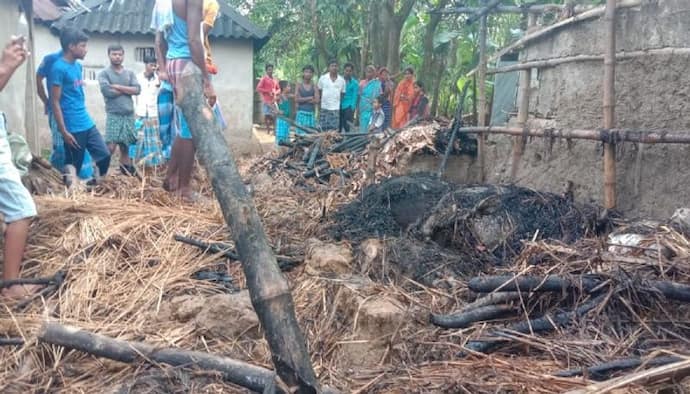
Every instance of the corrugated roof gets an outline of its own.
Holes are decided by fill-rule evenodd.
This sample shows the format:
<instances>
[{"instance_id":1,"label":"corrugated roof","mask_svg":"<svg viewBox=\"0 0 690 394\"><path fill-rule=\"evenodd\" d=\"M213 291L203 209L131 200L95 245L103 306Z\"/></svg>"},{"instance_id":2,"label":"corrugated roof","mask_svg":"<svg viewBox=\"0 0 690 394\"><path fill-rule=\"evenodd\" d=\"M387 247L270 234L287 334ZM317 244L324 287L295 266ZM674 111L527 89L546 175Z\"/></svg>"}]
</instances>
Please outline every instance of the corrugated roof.
<instances>
[{"instance_id":1,"label":"corrugated roof","mask_svg":"<svg viewBox=\"0 0 690 394\"><path fill-rule=\"evenodd\" d=\"M59 30L65 26L75 27L83 30L88 33L133 34L153 34L150 28L151 14L155 0L87 0L83 2L90 12L82 10L67 13L54 23L53 27ZM220 14L210 34L211 37L223 39L251 39L260 47L268 40L268 33L254 24L222 0L220 0Z\"/></svg>"}]
</instances>

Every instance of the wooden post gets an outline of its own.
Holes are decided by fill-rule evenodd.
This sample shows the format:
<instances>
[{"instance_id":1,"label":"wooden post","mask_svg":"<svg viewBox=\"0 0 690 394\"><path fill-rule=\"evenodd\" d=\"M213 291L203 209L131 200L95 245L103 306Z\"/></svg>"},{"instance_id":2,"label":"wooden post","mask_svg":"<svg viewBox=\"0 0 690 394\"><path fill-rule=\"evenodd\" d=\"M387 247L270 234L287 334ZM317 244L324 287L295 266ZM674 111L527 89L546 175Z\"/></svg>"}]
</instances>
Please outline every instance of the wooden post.
<instances>
[{"instance_id":1,"label":"wooden post","mask_svg":"<svg viewBox=\"0 0 690 394\"><path fill-rule=\"evenodd\" d=\"M518 113L517 120L519 128L525 128L527 124L529 112L529 105L531 78L531 69L526 69L521 71L519 77L518 100ZM518 172L519 166L527 140L525 136L513 138L513 151L511 167L511 181L515 181ZM536 23L536 17L533 13L528 16L527 34ZM523 61L526 57L526 53L527 49L523 49L521 56Z\"/></svg>"},{"instance_id":2,"label":"wooden post","mask_svg":"<svg viewBox=\"0 0 690 394\"><path fill-rule=\"evenodd\" d=\"M615 76L616 50L615 33L616 13L616 0L607 0L604 18L606 29L606 47L604 57L603 112L603 129L613 129L615 122ZM614 142L609 143L604 143L604 207L608 209L612 209L616 207L616 146Z\"/></svg>"},{"instance_id":3,"label":"wooden post","mask_svg":"<svg viewBox=\"0 0 690 394\"><path fill-rule=\"evenodd\" d=\"M41 150L37 116L40 114L38 107L36 89L36 76L35 72L36 68L35 35L33 17L33 0L22 0L22 6L27 24L27 45L31 54L28 58L26 64L27 69L25 95L25 133L26 139L31 151L35 155L41 155Z\"/></svg>"},{"instance_id":4,"label":"wooden post","mask_svg":"<svg viewBox=\"0 0 690 394\"><path fill-rule=\"evenodd\" d=\"M487 15L483 15L480 19L479 46L479 70L478 83L479 89L478 108L478 126L482 127L486 126L486 81L487 59L486 49L487 33ZM478 158L480 169L480 183L486 180L485 168L486 142L486 134L480 134L478 140Z\"/></svg>"},{"instance_id":5,"label":"wooden post","mask_svg":"<svg viewBox=\"0 0 690 394\"><path fill-rule=\"evenodd\" d=\"M287 280L282 274L272 250L269 245L259 216L236 167L235 161L222 132L204 98L201 70L189 61L183 70L176 87L180 97L176 99L190 127L200 160L206 170L237 249L246 279L253 306L259 318L272 354L272 359L277 373L283 381L297 393L316 393L320 391L301 330L296 319L293 301Z\"/></svg>"}]
</instances>

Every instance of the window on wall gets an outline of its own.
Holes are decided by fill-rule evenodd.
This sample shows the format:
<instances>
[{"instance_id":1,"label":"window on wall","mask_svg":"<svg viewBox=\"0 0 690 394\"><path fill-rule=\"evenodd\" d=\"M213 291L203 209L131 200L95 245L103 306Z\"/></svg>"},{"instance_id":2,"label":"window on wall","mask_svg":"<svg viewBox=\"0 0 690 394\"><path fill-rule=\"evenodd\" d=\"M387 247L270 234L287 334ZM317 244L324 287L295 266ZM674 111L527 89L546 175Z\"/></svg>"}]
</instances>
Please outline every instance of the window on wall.
<instances>
[{"instance_id":1,"label":"window on wall","mask_svg":"<svg viewBox=\"0 0 690 394\"><path fill-rule=\"evenodd\" d=\"M84 81L96 81L97 79L98 74L103 68L104 67L83 66L83 75L82 77Z\"/></svg>"},{"instance_id":2,"label":"window on wall","mask_svg":"<svg viewBox=\"0 0 690 394\"><path fill-rule=\"evenodd\" d=\"M137 47L135 50L135 61L139 62L143 62L146 57L155 57L155 52L154 47Z\"/></svg>"}]
</instances>

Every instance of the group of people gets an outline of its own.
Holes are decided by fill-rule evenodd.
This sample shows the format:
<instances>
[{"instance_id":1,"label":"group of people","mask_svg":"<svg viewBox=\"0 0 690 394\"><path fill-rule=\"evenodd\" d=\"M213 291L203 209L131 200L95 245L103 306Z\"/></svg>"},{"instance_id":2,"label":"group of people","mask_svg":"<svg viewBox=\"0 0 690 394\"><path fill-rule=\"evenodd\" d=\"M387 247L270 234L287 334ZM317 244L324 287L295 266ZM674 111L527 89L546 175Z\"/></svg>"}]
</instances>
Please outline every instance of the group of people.
<instances>
[{"instance_id":1,"label":"group of people","mask_svg":"<svg viewBox=\"0 0 690 394\"><path fill-rule=\"evenodd\" d=\"M218 72L210 56L208 36L219 10L217 0L156 0L152 18L152 28L156 31L155 58L150 56L145 59L145 71L138 76L123 67L124 51L118 44L108 47L109 66L99 74L98 79L106 110L106 130L104 138L87 110L81 61L87 54L88 36L81 31L67 28L60 32L61 50L45 57L37 72L38 80L37 89L48 114L53 140L52 164L61 171L68 186L77 181L79 175L92 178L88 183L95 184L108 173L112 154L119 148L121 173L133 176L136 172L129 155L129 148L136 142L155 150L160 141L171 146L168 170L163 187L187 200L196 200L190 185L195 153L191 132L177 103L180 99L179 79L188 67L197 67L202 73L204 93L208 106L217 108L216 98L211 81L211 74ZM29 191L23 186L18 169L14 165L3 114L0 118L0 211L7 225L4 236L3 281L18 279L31 220L38 213ZM13 37L0 56L0 91L4 88L11 76L29 55L23 37ZM4 297L19 298L37 292L38 286L17 284L1 290ZM223 121L215 110L220 125ZM93 163L92 175L87 173ZM143 130L143 136L137 134L137 130Z\"/></svg>"},{"instance_id":2,"label":"group of people","mask_svg":"<svg viewBox=\"0 0 690 394\"><path fill-rule=\"evenodd\" d=\"M270 64L265 65L265 75L260 79L256 89L262 100L262 110L265 126L270 133L275 128L276 144L280 145L289 141L292 119L291 102L294 98L296 110L294 117L295 131L298 135L305 132L299 127L310 128L318 128L324 131L352 132L359 124L359 133L380 132L388 128L399 129L415 122L429 117L429 103L423 82L415 80L414 70L408 67L403 72L403 79L396 85L387 68L383 67L367 66L362 81L356 80L354 64L345 63L343 75L339 75L339 64L335 59L329 62L328 71L314 83L314 67L310 65L304 66L302 70L302 80L295 84L294 94L289 82L285 80L279 81L273 76L274 66Z\"/></svg>"}]
</instances>

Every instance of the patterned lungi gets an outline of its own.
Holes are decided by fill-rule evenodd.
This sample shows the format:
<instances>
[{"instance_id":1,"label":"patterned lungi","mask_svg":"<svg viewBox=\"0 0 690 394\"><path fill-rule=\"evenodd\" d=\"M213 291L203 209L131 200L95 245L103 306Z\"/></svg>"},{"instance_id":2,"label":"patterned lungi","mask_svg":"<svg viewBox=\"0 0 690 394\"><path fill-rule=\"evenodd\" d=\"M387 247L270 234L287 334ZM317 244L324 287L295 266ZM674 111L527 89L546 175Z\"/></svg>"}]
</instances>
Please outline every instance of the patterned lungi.
<instances>
[{"instance_id":1,"label":"patterned lungi","mask_svg":"<svg viewBox=\"0 0 690 394\"><path fill-rule=\"evenodd\" d=\"M145 165L150 166L160 165L163 161L161 145L159 137L158 126L158 118L149 117L147 118L139 118L137 122L139 138L137 144L135 157L137 161L141 160L145 160Z\"/></svg>"},{"instance_id":2,"label":"patterned lungi","mask_svg":"<svg viewBox=\"0 0 690 394\"><path fill-rule=\"evenodd\" d=\"M302 126L313 128L315 127L315 117L314 112L310 111L297 111L295 122L299 125ZM306 134L306 131L296 128L296 132L298 135L302 135Z\"/></svg>"},{"instance_id":3,"label":"patterned lungi","mask_svg":"<svg viewBox=\"0 0 690 394\"><path fill-rule=\"evenodd\" d=\"M133 115L125 115L107 114L106 119L106 123L105 142L108 144L121 144L127 146L137 142L137 137L134 123L135 121Z\"/></svg>"},{"instance_id":4,"label":"patterned lungi","mask_svg":"<svg viewBox=\"0 0 690 394\"><path fill-rule=\"evenodd\" d=\"M329 110L321 109L320 114L320 125L321 129L325 131L332 130L338 130L339 128L340 114L340 110Z\"/></svg>"}]
</instances>

